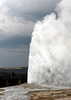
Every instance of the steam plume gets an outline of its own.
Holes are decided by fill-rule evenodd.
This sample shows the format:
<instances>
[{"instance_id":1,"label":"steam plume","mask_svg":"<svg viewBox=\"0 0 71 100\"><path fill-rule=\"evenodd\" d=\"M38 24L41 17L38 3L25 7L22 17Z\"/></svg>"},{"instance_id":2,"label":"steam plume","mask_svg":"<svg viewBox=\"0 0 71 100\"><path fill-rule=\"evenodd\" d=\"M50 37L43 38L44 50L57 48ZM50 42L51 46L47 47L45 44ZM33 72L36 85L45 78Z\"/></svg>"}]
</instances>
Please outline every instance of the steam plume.
<instances>
[{"instance_id":1,"label":"steam plume","mask_svg":"<svg viewBox=\"0 0 71 100\"><path fill-rule=\"evenodd\" d=\"M57 5L56 10L58 15L57 19L56 16L53 12L51 15L47 15L43 20L44 21L38 21L35 25L34 30L32 34L32 40L30 46L29 62L28 77L28 83L34 83L43 84L54 85L67 86L71 86L71 0L63 0Z\"/></svg>"}]
</instances>

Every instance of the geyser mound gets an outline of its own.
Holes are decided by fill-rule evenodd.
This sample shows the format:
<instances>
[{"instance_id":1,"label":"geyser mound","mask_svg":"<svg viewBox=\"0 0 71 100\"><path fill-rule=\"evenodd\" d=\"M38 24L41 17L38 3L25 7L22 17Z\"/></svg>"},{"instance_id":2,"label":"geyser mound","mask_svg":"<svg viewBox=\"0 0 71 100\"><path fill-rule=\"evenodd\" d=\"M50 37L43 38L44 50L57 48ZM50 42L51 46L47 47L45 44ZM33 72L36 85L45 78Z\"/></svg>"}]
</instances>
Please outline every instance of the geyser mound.
<instances>
[{"instance_id":1,"label":"geyser mound","mask_svg":"<svg viewBox=\"0 0 71 100\"><path fill-rule=\"evenodd\" d=\"M28 83L32 83L45 84L50 85L67 86L71 86L71 0L62 0L57 6L57 10L58 18L56 18L56 15L54 13L45 17L43 21L38 21L35 25L34 30L32 34L32 40L30 46L29 62L28 77Z\"/></svg>"}]
</instances>

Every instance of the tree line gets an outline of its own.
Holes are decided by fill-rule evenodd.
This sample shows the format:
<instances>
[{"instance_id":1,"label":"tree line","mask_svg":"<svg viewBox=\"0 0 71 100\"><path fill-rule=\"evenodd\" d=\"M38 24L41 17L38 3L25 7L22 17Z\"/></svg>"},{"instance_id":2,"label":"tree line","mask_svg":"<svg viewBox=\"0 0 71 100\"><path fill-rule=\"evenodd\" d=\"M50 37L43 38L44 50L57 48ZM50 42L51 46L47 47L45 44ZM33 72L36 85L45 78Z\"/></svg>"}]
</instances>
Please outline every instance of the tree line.
<instances>
[{"instance_id":1,"label":"tree line","mask_svg":"<svg viewBox=\"0 0 71 100\"><path fill-rule=\"evenodd\" d=\"M0 72L0 87L4 87L9 86L19 85L23 83L27 82L27 72L25 73L21 73L9 72L11 73L7 72Z\"/></svg>"}]
</instances>

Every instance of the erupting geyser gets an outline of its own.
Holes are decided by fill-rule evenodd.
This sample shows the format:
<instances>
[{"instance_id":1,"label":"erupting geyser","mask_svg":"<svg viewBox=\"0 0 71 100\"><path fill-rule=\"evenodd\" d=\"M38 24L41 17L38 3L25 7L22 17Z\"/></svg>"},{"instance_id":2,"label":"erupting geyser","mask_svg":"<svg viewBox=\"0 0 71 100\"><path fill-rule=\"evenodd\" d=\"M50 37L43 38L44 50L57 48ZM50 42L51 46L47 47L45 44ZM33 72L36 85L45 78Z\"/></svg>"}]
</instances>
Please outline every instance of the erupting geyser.
<instances>
[{"instance_id":1,"label":"erupting geyser","mask_svg":"<svg viewBox=\"0 0 71 100\"><path fill-rule=\"evenodd\" d=\"M38 21L35 25L34 30L32 34L32 40L30 46L29 62L28 75L28 83L32 83L45 84L50 85L67 86L71 86L71 0L63 0L57 5L56 9L58 17L53 13L52 14L45 17L43 21Z\"/></svg>"}]
</instances>

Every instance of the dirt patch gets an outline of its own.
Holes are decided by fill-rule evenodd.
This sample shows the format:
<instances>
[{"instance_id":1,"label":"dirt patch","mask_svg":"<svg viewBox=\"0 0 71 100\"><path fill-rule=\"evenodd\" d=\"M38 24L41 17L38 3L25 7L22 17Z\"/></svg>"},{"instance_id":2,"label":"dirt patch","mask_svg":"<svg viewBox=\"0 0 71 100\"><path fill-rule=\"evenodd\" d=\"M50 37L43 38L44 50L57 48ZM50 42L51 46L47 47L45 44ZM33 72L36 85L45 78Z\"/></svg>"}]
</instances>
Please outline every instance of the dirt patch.
<instances>
[{"instance_id":1,"label":"dirt patch","mask_svg":"<svg viewBox=\"0 0 71 100\"><path fill-rule=\"evenodd\" d=\"M4 93L0 93L0 97L2 95L4 95Z\"/></svg>"},{"instance_id":2,"label":"dirt patch","mask_svg":"<svg viewBox=\"0 0 71 100\"><path fill-rule=\"evenodd\" d=\"M46 87L45 87L38 85L32 84L28 84L24 83L22 86L22 87L27 88L35 89L33 88L38 89L47 89L45 88L49 89Z\"/></svg>"},{"instance_id":3,"label":"dirt patch","mask_svg":"<svg viewBox=\"0 0 71 100\"><path fill-rule=\"evenodd\" d=\"M71 89L64 89L62 90L45 90L35 91L31 91L27 93L31 95L30 100L71 100Z\"/></svg>"},{"instance_id":4,"label":"dirt patch","mask_svg":"<svg viewBox=\"0 0 71 100\"><path fill-rule=\"evenodd\" d=\"M4 89L0 89L0 91L6 91Z\"/></svg>"}]
</instances>

